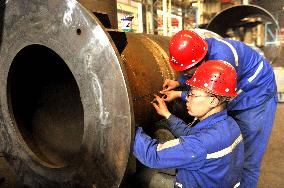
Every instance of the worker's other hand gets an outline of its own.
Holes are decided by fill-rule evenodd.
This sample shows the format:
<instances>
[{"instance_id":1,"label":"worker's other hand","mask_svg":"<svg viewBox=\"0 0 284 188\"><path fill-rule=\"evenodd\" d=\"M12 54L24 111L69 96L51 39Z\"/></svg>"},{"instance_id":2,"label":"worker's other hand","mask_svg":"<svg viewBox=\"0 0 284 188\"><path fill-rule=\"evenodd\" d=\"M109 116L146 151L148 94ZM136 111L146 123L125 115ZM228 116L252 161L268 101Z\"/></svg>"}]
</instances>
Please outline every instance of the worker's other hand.
<instances>
[{"instance_id":1,"label":"worker's other hand","mask_svg":"<svg viewBox=\"0 0 284 188\"><path fill-rule=\"evenodd\" d=\"M161 91L169 91L174 89L178 87L179 85L180 87L180 83L177 81L169 79L166 79L163 84L163 90Z\"/></svg>"},{"instance_id":2,"label":"worker's other hand","mask_svg":"<svg viewBox=\"0 0 284 188\"><path fill-rule=\"evenodd\" d=\"M166 118L167 120L171 114L169 111L165 102L162 98L156 95L155 94L155 98L157 103L153 102L152 103L158 114Z\"/></svg>"},{"instance_id":3,"label":"worker's other hand","mask_svg":"<svg viewBox=\"0 0 284 188\"><path fill-rule=\"evenodd\" d=\"M178 91L172 90L170 91L160 91L160 93L164 95L163 100L169 102L174 100L178 98L181 98L182 91Z\"/></svg>"}]
</instances>

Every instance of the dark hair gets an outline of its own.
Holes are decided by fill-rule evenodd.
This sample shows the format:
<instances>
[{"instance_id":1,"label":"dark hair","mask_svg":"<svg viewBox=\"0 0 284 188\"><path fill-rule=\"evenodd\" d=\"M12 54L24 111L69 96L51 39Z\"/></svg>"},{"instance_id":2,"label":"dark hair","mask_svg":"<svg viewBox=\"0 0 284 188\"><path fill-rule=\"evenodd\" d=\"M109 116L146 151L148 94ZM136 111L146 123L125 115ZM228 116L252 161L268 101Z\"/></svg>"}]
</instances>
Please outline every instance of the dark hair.
<instances>
[{"instance_id":1,"label":"dark hair","mask_svg":"<svg viewBox=\"0 0 284 188\"><path fill-rule=\"evenodd\" d=\"M224 109L225 107L226 109L226 107L228 103L231 99L231 97L224 96L212 95L215 97L219 100L219 105L222 105Z\"/></svg>"}]
</instances>

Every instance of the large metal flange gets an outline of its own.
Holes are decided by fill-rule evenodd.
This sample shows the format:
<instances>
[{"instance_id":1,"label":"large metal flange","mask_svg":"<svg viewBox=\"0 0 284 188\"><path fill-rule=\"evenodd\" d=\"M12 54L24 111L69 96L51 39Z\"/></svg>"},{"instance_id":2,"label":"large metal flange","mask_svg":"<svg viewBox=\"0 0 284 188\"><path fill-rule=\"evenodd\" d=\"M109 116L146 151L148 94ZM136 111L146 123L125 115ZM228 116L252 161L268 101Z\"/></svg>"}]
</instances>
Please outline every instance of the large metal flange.
<instances>
[{"instance_id":1,"label":"large metal flange","mask_svg":"<svg viewBox=\"0 0 284 188\"><path fill-rule=\"evenodd\" d=\"M9 163L23 183L32 187L87 187L91 186L100 187L118 187L124 176L129 156L133 130L133 116L131 99L119 56L108 36L103 29L98 20L75 0L50 0L46 1L36 0L32 1L14 0L7 0L6 5L2 45L0 49L0 91L1 109L0 113L2 138L4 154Z\"/></svg>"}]
</instances>

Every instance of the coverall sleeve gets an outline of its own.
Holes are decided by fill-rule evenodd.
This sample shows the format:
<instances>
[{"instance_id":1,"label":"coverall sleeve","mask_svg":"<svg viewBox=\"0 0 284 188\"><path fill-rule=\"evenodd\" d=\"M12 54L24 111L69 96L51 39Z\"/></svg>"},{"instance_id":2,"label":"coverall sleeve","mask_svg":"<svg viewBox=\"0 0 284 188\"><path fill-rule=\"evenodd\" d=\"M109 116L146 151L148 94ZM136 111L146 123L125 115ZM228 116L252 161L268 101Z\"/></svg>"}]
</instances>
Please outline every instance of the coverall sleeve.
<instances>
[{"instance_id":1,"label":"coverall sleeve","mask_svg":"<svg viewBox=\"0 0 284 188\"><path fill-rule=\"evenodd\" d=\"M198 169L204 165L206 158L206 150L203 146L201 142L196 137L192 136L191 138L187 137L185 142L184 138L180 138L180 143L172 147L167 148L159 151L157 151L157 147L158 143L155 139L153 139L144 133L141 127L139 127L136 132L133 151L137 159L146 166L151 168L162 169L168 168L187 169L194 170Z\"/></svg>"},{"instance_id":2,"label":"coverall sleeve","mask_svg":"<svg viewBox=\"0 0 284 188\"><path fill-rule=\"evenodd\" d=\"M168 123L168 127L172 133L175 137L185 136L189 135L190 129L190 128L184 121L177 117L171 114L169 118L167 119Z\"/></svg>"},{"instance_id":3,"label":"coverall sleeve","mask_svg":"<svg viewBox=\"0 0 284 188\"><path fill-rule=\"evenodd\" d=\"M182 91L181 98L183 102L186 102L187 92L188 91Z\"/></svg>"},{"instance_id":4,"label":"coverall sleeve","mask_svg":"<svg viewBox=\"0 0 284 188\"><path fill-rule=\"evenodd\" d=\"M190 86L186 85L186 81L192 77L192 75L186 74L185 74L181 76L176 80L180 83L180 87L186 90L189 90L190 88ZM187 92L188 91L183 91L181 95L181 98L183 102L186 102Z\"/></svg>"},{"instance_id":5,"label":"coverall sleeve","mask_svg":"<svg viewBox=\"0 0 284 188\"><path fill-rule=\"evenodd\" d=\"M188 85L185 84L187 83L185 82L193 76L188 74L184 74L177 79L177 81L181 84L179 85L183 87Z\"/></svg>"}]
</instances>

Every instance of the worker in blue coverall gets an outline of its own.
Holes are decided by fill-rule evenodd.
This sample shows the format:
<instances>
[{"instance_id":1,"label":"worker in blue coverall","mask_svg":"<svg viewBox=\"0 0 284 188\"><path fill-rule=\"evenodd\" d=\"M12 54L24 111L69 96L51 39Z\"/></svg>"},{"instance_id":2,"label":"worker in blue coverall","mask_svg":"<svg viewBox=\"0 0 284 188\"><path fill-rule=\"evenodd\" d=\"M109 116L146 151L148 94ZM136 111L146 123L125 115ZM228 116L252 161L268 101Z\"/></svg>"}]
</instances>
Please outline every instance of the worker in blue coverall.
<instances>
[{"instance_id":1,"label":"worker in blue coverall","mask_svg":"<svg viewBox=\"0 0 284 188\"><path fill-rule=\"evenodd\" d=\"M240 129L234 119L227 115L226 105L228 100L232 97L237 95L236 90L236 72L232 65L225 62L212 60L208 62L197 69L193 77L187 81L187 85L193 86L187 95L187 106L188 114L197 118L200 122L191 127L169 112L164 100L158 96L156 96L157 103L152 103L158 114L159 114L167 119L168 127L177 139L170 140L164 143L159 143L144 133L141 127L137 128L133 147L134 154L140 162L149 167L158 169L173 168L177 169L176 180L174 184L175 188L206 187L238 187L240 184L241 175L243 167L244 153L244 147L241 134Z\"/></svg>"},{"instance_id":2,"label":"worker in blue coverall","mask_svg":"<svg viewBox=\"0 0 284 188\"><path fill-rule=\"evenodd\" d=\"M246 187L253 188L257 186L257 182L260 174L261 161L269 139L273 125L277 104L277 90L274 73L272 67L265 58L248 46L241 42L227 39L213 38L203 38L194 31L182 30L173 37L170 42L170 63L173 69L184 74L176 80L165 80L162 93L167 95L166 101L171 101L180 96L184 101L187 93L173 90L180 86L185 86L185 81L189 79L199 65L208 60L223 60L231 64L236 69L238 78L237 87L238 96L233 99L228 105L227 109L229 113L237 122L240 128L244 138L245 156L244 171L241 182L241 187Z\"/></svg>"}]
</instances>

